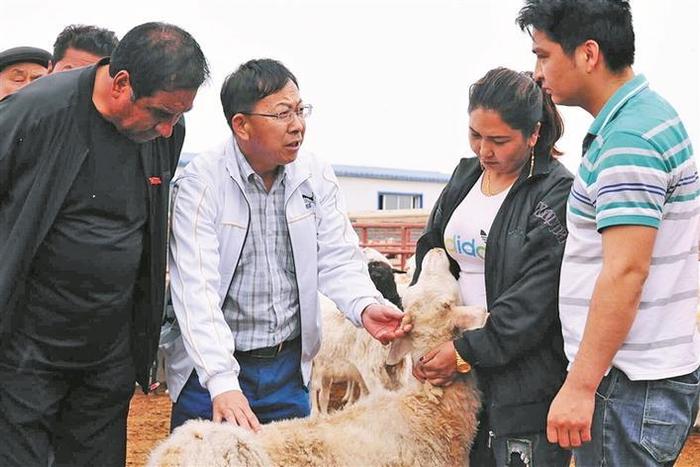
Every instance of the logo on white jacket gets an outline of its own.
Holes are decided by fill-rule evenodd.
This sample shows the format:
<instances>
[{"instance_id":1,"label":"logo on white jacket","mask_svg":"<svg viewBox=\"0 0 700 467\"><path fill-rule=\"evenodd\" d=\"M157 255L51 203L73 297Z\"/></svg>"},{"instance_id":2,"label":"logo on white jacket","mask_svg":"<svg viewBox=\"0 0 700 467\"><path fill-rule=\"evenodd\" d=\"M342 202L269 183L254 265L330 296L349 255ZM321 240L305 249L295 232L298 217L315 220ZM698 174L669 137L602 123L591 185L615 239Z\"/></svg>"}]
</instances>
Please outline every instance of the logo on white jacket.
<instances>
[{"instance_id":1,"label":"logo on white jacket","mask_svg":"<svg viewBox=\"0 0 700 467\"><path fill-rule=\"evenodd\" d=\"M315 198L313 194L308 194L310 195L304 194L302 193L301 195L304 202L306 209L311 209L316 206L315 205Z\"/></svg>"}]
</instances>

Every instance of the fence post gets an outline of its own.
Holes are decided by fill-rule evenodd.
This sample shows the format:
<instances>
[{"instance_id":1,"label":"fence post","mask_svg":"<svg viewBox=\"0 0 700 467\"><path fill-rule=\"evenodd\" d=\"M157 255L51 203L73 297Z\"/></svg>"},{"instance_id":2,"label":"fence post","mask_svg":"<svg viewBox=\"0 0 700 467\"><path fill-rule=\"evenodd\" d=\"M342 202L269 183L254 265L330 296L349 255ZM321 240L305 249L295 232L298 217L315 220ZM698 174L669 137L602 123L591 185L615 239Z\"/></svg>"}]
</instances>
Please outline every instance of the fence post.
<instances>
[{"instance_id":1,"label":"fence post","mask_svg":"<svg viewBox=\"0 0 700 467\"><path fill-rule=\"evenodd\" d=\"M368 242L368 231L367 227L363 226L361 226L360 228L359 226L360 232L360 238L361 246L365 247Z\"/></svg>"}]
</instances>

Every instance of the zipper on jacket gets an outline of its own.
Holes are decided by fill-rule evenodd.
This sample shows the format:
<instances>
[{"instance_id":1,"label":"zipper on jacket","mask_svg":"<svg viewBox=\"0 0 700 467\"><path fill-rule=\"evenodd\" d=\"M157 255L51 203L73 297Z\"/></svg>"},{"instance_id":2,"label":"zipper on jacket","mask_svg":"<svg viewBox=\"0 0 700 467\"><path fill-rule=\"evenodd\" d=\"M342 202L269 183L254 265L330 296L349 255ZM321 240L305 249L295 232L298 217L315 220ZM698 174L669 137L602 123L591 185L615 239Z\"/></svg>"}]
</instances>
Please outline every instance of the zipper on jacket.
<instances>
[{"instance_id":1,"label":"zipper on jacket","mask_svg":"<svg viewBox=\"0 0 700 467\"><path fill-rule=\"evenodd\" d=\"M303 333L301 320L302 316L301 309L301 301L300 297L301 293L301 289L299 283L298 275L297 266L294 256L294 247L291 238L289 227L289 220L287 217L287 210L288 204L291 199L293 195L299 188L302 184L308 180L308 177L300 181L294 188L290 193L289 198L285 199L284 205L284 209L285 221L287 225L289 242L290 248L292 255L292 260L294 264L294 268L295 272L294 274L297 287L297 298L299 305L299 324L300 336L302 339L302 347L303 345Z\"/></svg>"},{"instance_id":2,"label":"zipper on jacket","mask_svg":"<svg viewBox=\"0 0 700 467\"><path fill-rule=\"evenodd\" d=\"M493 238L496 232L500 232L504 224L503 213L510 208L513 199L519 190L521 190L526 183L530 183L530 181L533 176L529 175L525 177L521 175L512 186L510 190L507 194L498 210L493 222L489 230L489 237ZM484 279L486 294L487 304L491 302L491 298L489 295L489 290L491 290L489 274L485 272L492 269L491 262L492 255L489 254L488 241L484 259Z\"/></svg>"},{"instance_id":3,"label":"zipper on jacket","mask_svg":"<svg viewBox=\"0 0 700 467\"><path fill-rule=\"evenodd\" d=\"M241 192L242 196L246 203L248 209L248 213L249 217L246 227L246 231L237 262L234 268L234 276L241 259L243 249L249 233L250 225L252 217L252 212L250 204L244 189L238 182L235 178L231 178L238 187ZM233 281L233 275L227 289L227 295Z\"/></svg>"},{"instance_id":4,"label":"zipper on jacket","mask_svg":"<svg viewBox=\"0 0 700 467\"><path fill-rule=\"evenodd\" d=\"M487 447L490 449L492 449L492 441L495 437L495 435L494 431L490 430L489 430L488 434Z\"/></svg>"}]
</instances>

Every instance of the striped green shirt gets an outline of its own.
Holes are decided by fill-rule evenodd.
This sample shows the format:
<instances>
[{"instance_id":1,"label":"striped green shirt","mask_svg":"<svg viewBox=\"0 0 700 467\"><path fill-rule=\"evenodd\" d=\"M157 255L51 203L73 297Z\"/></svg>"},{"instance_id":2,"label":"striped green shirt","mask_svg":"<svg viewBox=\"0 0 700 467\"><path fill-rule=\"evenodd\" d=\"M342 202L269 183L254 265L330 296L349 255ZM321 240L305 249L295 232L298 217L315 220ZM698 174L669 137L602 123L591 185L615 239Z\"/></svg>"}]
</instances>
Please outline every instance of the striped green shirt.
<instances>
[{"instance_id":1,"label":"striped green shirt","mask_svg":"<svg viewBox=\"0 0 700 467\"><path fill-rule=\"evenodd\" d=\"M633 379L658 379L686 374L700 366L700 342L695 327L698 286L698 236L700 225L699 181L690 141L680 118L672 107L650 88L644 76L638 75L616 91L595 119L589 131L594 138L583 158L568 201L567 224L569 232L562 268L560 287L560 312L567 356L573 362L582 338L594 285L601 270L603 256L601 231L609 226L628 225L648 226L657 229L650 273L644 287L637 316L625 342L613 360L613 365Z\"/></svg>"}]
</instances>

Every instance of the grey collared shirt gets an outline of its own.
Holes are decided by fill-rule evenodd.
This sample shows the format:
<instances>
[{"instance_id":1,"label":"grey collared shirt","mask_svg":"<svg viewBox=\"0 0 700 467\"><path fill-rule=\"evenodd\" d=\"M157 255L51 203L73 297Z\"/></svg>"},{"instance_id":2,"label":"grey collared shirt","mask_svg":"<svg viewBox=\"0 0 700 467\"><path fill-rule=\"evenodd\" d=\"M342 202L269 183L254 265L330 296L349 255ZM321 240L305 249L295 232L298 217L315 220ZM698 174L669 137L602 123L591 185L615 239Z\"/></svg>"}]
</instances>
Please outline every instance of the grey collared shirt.
<instances>
[{"instance_id":1,"label":"grey collared shirt","mask_svg":"<svg viewBox=\"0 0 700 467\"><path fill-rule=\"evenodd\" d=\"M285 210L285 166L280 167L269 193L265 189L262 177L255 173L241 152L236 150L236 159L243 181L243 187L250 205L250 220L246 237L236 269L223 306L224 316L233 333L237 350L248 350L271 346L298 336L300 332L300 315L297 280Z\"/></svg>"}]
</instances>

